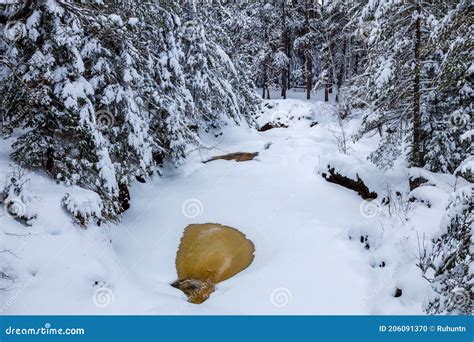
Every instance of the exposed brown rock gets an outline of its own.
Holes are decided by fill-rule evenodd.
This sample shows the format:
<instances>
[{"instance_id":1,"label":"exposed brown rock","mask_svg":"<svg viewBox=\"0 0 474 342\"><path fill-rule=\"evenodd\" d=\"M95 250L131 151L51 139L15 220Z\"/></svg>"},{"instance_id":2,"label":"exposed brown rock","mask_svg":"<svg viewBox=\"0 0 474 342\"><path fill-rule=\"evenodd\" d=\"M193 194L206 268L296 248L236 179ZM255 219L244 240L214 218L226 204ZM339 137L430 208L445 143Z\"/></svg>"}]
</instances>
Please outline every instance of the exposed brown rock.
<instances>
[{"instance_id":1,"label":"exposed brown rock","mask_svg":"<svg viewBox=\"0 0 474 342\"><path fill-rule=\"evenodd\" d=\"M186 227L177 253L176 262L176 267L178 275L178 280L171 285L180 289L188 296L188 301L192 303L199 304L208 299L211 293L215 291L215 285L220 282L229 278L240 272L249 266L253 260L255 248L252 242L246 238L244 234L234 228L212 223L205 224L192 224Z\"/></svg>"},{"instance_id":2,"label":"exposed brown rock","mask_svg":"<svg viewBox=\"0 0 474 342\"><path fill-rule=\"evenodd\" d=\"M245 152L234 152L236 153L232 153L213 157L209 160L203 161L203 163L207 163L213 161L221 159L224 160L234 160L238 162L248 161L253 160L257 155L258 157L258 152L251 153Z\"/></svg>"}]
</instances>

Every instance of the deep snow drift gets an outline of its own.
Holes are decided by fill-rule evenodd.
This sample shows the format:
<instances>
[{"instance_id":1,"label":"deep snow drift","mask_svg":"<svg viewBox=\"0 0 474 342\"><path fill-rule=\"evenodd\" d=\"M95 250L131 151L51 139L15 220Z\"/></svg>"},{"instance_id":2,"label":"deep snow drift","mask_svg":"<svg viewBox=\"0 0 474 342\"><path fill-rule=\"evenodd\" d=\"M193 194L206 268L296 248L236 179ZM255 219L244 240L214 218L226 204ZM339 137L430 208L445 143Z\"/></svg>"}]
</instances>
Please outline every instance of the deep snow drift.
<instances>
[{"instance_id":1,"label":"deep snow drift","mask_svg":"<svg viewBox=\"0 0 474 342\"><path fill-rule=\"evenodd\" d=\"M423 301L430 295L429 285L416 265L421 246L436 232L449 194L458 185L451 175L437 175L421 170L414 170L430 180L429 184L408 193L408 171L401 166L384 174L365 159L377 143L377 136L367 137L354 144L348 141L348 154L340 153L337 142L343 134L329 103L297 99L267 101L265 112L257 119L260 125L277 119L290 126L259 132L247 127L228 127L221 136L204 138L205 148L193 150L183 166L163 170L163 175L144 184L136 183L131 192L131 206L118 226L81 228L71 224L71 218L60 205L65 194L79 192L78 188L66 188L37 173L29 173L29 184L38 218L31 227L24 226L7 215L0 216L0 255L3 271L14 277L1 283L6 289L0 292L0 311L9 314L421 314ZM184 228L191 223L219 223L240 229L255 245L255 260L248 269L217 285L217 291L201 305L187 303L185 294L169 285L176 280L175 256ZM365 202L355 192L325 181L320 174L329 163L350 177L358 173L371 189L379 193L377 201ZM255 160L244 162L217 160L204 164L210 157L231 152L259 152ZM0 145L0 179L4 179L9 169L10 139ZM357 116L344 125L344 129L349 136L359 124ZM390 207L381 204L382 196L393 196ZM402 296L394 297L398 287Z\"/></svg>"}]
</instances>

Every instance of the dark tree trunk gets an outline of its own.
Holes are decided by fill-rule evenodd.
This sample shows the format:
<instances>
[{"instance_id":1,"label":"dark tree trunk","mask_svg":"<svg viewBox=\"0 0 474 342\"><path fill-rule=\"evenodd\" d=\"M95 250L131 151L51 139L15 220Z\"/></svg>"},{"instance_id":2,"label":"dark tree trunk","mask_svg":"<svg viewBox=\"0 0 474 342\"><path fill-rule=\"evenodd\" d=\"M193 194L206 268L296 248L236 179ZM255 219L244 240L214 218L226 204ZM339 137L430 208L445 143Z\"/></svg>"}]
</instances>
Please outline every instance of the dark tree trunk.
<instances>
[{"instance_id":1,"label":"dark tree trunk","mask_svg":"<svg viewBox=\"0 0 474 342\"><path fill-rule=\"evenodd\" d=\"M281 95L283 99L286 99L287 88L286 71L287 70L283 70L282 74Z\"/></svg>"},{"instance_id":2,"label":"dark tree trunk","mask_svg":"<svg viewBox=\"0 0 474 342\"><path fill-rule=\"evenodd\" d=\"M337 89L335 99L336 102L339 103L340 97L340 93L343 82L346 76L347 66L347 55L346 57L347 51L347 43L345 38L343 42L342 54L343 58L338 71L337 78Z\"/></svg>"},{"instance_id":3,"label":"dark tree trunk","mask_svg":"<svg viewBox=\"0 0 474 342\"><path fill-rule=\"evenodd\" d=\"M289 44L288 34L288 30L286 20L286 10L285 3L283 0L282 5L282 41L283 49L287 57L288 57ZM287 65L286 67L282 69L281 78L281 95L283 99L286 99L287 93L287 81L289 66Z\"/></svg>"},{"instance_id":4,"label":"dark tree trunk","mask_svg":"<svg viewBox=\"0 0 474 342\"><path fill-rule=\"evenodd\" d=\"M359 58L359 52L356 52L355 57L354 65L354 69L353 71L355 75L358 75L358 70L359 60L360 56Z\"/></svg>"},{"instance_id":5,"label":"dark tree trunk","mask_svg":"<svg viewBox=\"0 0 474 342\"><path fill-rule=\"evenodd\" d=\"M328 86L328 93L331 94L333 93L333 85L331 81L329 81ZM331 72L330 75L330 79L334 78L333 77Z\"/></svg>"},{"instance_id":6,"label":"dark tree trunk","mask_svg":"<svg viewBox=\"0 0 474 342\"><path fill-rule=\"evenodd\" d=\"M412 158L412 165L416 167L422 167L422 158L420 149L421 141L420 137L421 133L420 102L420 61L421 39L421 8L419 4L418 4L416 9L417 13L417 17L415 27L415 34L414 53L415 63L414 74L414 78L413 119L413 135Z\"/></svg>"},{"instance_id":7,"label":"dark tree trunk","mask_svg":"<svg viewBox=\"0 0 474 342\"><path fill-rule=\"evenodd\" d=\"M312 52L311 51L312 48L310 43L306 41L305 53L306 89L307 99L309 100L311 97L312 88L313 74ZM305 30L308 37L311 30L310 25L310 19L312 19L313 9L313 5L312 0L306 0L305 17Z\"/></svg>"},{"instance_id":8,"label":"dark tree trunk","mask_svg":"<svg viewBox=\"0 0 474 342\"><path fill-rule=\"evenodd\" d=\"M45 168L48 174L53 175L54 163L54 150L52 147L48 147L46 153L46 163Z\"/></svg>"},{"instance_id":9,"label":"dark tree trunk","mask_svg":"<svg viewBox=\"0 0 474 342\"><path fill-rule=\"evenodd\" d=\"M119 183L119 202L121 207L120 209L121 214L130 208L130 194L127 185L123 183Z\"/></svg>"},{"instance_id":10,"label":"dark tree trunk","mask_svg":"<svg viewBox=\"0 0 474 342\"><path fill-rule=\"evenodd\" d=\"M307 97L308 101L311 97L312 85L313 74L312 76L312 60L310 56L306 56L306 69L307 71L306 88Z\"/></svg>"},{"instance_id":11,"label":"dark tree trunk","mask_svg":"<svg viewBox=\"0 0 474 342\"><path fill-rule=\"evenodd\" d=\"M327 102L329 101L329 90L330 84L329 86L330 79L329 81L330 75L326 75L325 77L324 90L324 101ZM321 0L320 13L320 19L322 23L324 19L324 4L325 4L324 0ZM328 49L330 48L328 47L327 47Z\"/></svg>"}]
</instances>

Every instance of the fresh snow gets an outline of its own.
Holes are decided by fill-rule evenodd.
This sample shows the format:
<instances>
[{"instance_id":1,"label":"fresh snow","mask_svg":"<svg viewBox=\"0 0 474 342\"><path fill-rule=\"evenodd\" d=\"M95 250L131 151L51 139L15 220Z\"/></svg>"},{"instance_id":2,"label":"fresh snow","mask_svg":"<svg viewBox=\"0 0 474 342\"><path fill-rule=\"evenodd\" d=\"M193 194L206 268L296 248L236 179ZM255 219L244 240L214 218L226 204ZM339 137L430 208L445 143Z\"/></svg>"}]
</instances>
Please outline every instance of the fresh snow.
<instances>
[{"instance_id":1,"label":"fresh snow","mask_svg":"<svg viewBox=\"0 0 474 342\"><path fill-rule=\"evenodd\" d=\"M1 282L6 291L0 291L0 311L7 314L323 314L422 314L422 304L430 294L430 287L416 266L420 246L436 233L450 193L459 185L452 175L439 175L418 169L407 170L402 168L384 174L367 161L367 155L378 143L377 136L367 137L350 146L349 154L340 153L336 140L340 128L335 118L333 105L319 101L320 93L311 101L302 100L302 93L290 93L290 100L268 100L264 111L257 120L259 126L276 119L290 126L261 132L244 126L228 126L217 139L212 135L203 138L204 147L191 151L185 163L177 168L168 167L162 171L163 175L144 184L136 183L131 190L131 207L118 225L82 228L72 224L72 217L60 204L67 193L69 210L81 210L91 214L98 211L94 197L88 191L58 184L39 173L30 173L29 191L38 195L36 210L39 216L30 228L5 215L0 216L0 255L5 272L14 276L14 280ZM248 269L217 285L217 291L202 305L188 304L185 294L169 285L176 280L175 258L180 239L186 226L192 223L218 223L238 228L256 245L255 259ZM363 201L355 192L325 181L321 175L328 163L349 176L359 175L380 197L372 202ZM244 162L218 160L204 164L210 157L231 152L259 152L255 160ZM0 180L5 179L9 170L9 151L13 139L0 142ZM430 183L409 193L408 175L418 171ZM395 190L416 199L409 208L397 203ZM360 125L360 119L356 114L344 127L350 137ZM380 201L389 193L393 196L391 212ZM396 288L404 290L402 297L394 298Z\"/></svg>"}]
</instances>

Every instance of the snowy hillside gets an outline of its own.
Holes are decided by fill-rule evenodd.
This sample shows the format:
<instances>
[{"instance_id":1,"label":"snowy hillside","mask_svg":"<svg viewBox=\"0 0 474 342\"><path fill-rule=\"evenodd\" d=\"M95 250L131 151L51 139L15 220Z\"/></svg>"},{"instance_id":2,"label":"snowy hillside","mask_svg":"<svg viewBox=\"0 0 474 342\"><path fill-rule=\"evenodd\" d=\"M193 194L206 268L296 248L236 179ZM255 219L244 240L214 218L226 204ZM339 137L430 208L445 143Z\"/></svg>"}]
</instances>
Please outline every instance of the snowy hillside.
<instances>
[{"instance_id":1,"label":"snowy hillside","mask_svg":"<svg viewBox=\"0 0 474 342\"><path fill-rule=\"evenodd\" d=\"M422 314L422 304L430 294L429 285L418 268L419 246L436 232L450 192L461 185L451 176L418 171L433 181L409 194L407 171L401 169L383 174L366 160L367 152L378 142L375 136L350 145L348 154L339 153L336 137L340 128L334 118L332 105L317 101L290 99L266 101L266 110L258 120L262 123L280 118L290 127L258 132L245 126L227 128L222 136L207 138L208 149L195 150L182 167L165 169L163 177L132 185L131 206L118 226L93 226L85 230L71 223L71 218L59 204L66 193L78 193L78 188L60 186L38 173L30 173L28 184L38 216L30 228L5 215L0 218L2 260L6 261L15 277L1 294L3 303L2 312L12 314L317 314ZM198 305L187 303L185 294L169 285L177 278L174 262L178 245L184 229L189 223L223 223L237 228L256 244L255 259L251 266L236 276L217 285L217 290L205 303ZM404 196L413 196L425 202L416 201L408 208L382 205L380 201L365 202L353 191L328 182L319 174L328 162L349 174L357 172L381 197L396 189ZM255 160L244 162L218 160L203 164L209 157L232 152L259 152ZM8 170L9 140L2 141L0 170L4 179ZM350 134L359 120L356 116L344 127ZM403 290L401 297L394 297L397 289Z\"/></svg>"}]
</instances>

